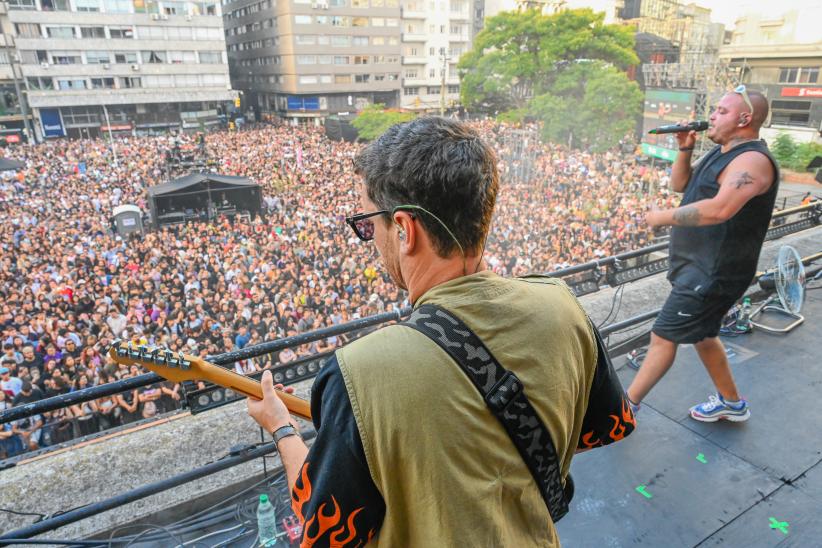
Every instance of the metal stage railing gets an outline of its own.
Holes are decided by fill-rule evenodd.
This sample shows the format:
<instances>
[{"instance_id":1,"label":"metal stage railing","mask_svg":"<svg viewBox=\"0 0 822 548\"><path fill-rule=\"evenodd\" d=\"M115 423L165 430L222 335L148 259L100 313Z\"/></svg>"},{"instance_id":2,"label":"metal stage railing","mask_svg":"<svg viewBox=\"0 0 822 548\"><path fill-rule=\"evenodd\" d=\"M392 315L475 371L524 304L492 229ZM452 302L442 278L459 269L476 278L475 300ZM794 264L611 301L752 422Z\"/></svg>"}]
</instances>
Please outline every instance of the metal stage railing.
<instances>
[{"instance_id":1,"label":"metal stage railing","mask_svg":"<svg viewBox=\"0 0 822 548\"><path fill-rule=\"evenodd\" d=\"M143 486L99 502L87 505L37 522L29 526L5 533L0 538L0 546L8 545L10 539L26 539L160 492L273 452L277 448L271 443L232 450L229 456L191 471L163 480ZM246 359L327 337L364 329L403 318L410 313L410 308L378 315L337 326L265 343L234 352L227 353L209 358L215 363L224 365L240 359ZM274 368L275 380L287 384L314 376L321 366L320 362L329 356L331 352L311 357ZM99 397L99 388L108 388L106 395L155 382L159 377L151 374L74 393L76 403ZM615 333L627 330L655 318L662 309L656 309L601 328L600 333L604 339ZM37 409L38 403L51 410L66 404L58 396L25 407L30 411L26 414L11 416L15 408L0 414L0 423L43 412L47 409ZM196 399L219 390L223 390L223 395L215 401L202 402L202 410L222 405L241 398L227 395L222 387L212 387L192 392L188 400ZM806 266L822 258L822 251L801 259ZM290 377L287 372L288 368L304 368L303 373L294 372ZM757 279L766 272L759 272L752 285L757 283ZM314 431L307 433L307 439L315 435ZM318 366L311 367L312 362Z\"/></svg>"},{"instance_id":2,"label":"metal stage railing","mask_svg":"<svg viewBox=\"0 0 822 548\"><path fill-rule=\"evenodd\" d=\"M546 275L562 278L578 296L598 291L603 282L616 286L667 270L668 256L652 257L668 249L668 243L662 243L549 273ZM401 319L410 313L410 308L371 316L343 324L256 345L239 350L209 357L209 361L218 365L228 365L240 360L252 358L334 336L353 333ZM0 424L149 385L163 380L156 374L151 373L61 395L16 407L0 412ZM769 240L822 224L822 200L776 212L768 234ZM319 369L326 355L316 355L302 360L274 367L272 371L276 381L288 384L313 377ZM193 413L229 403L241 398L224 392L214 396L215 390L225 390L218 387L186 392L186 403ZM602 329L604 335L625 329L607 326ZM796 214L800 219L788 221L783 220ZM631 322L633 318L620 323Z\"/></svg>"}]
</instances>

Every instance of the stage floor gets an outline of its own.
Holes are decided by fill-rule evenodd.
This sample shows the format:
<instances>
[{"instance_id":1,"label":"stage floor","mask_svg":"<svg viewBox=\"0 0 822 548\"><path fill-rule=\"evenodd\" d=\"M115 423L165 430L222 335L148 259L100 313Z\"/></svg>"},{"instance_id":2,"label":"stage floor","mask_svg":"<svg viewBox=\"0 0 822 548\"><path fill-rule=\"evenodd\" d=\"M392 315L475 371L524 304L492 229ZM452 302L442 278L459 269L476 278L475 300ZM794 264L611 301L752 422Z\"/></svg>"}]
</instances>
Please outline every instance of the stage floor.
<instances>
[{"instance_id":1,"label":"stage floor","mask_svg":"<svg viewBox=\"0 0 822 548\"><path fill-rule=\"evenodd\" d=\"M751 418L745 423L700 423L688 417L688 408L714 392L713 386L692 345L681 347L673 367L642 404L636 432L621 442L576 456L571 467L577 491L569 513L557 526L563 547L673 546L822 546L822 338L822 291L809 291L802 310L806 322L787 335L773 335L760 331L724 340L737 384L751 406ZM613 361L625 388L635 373L621 356ZM768 314L768 324L778 324L778 316Z\"/></svg>"}]
</instances>

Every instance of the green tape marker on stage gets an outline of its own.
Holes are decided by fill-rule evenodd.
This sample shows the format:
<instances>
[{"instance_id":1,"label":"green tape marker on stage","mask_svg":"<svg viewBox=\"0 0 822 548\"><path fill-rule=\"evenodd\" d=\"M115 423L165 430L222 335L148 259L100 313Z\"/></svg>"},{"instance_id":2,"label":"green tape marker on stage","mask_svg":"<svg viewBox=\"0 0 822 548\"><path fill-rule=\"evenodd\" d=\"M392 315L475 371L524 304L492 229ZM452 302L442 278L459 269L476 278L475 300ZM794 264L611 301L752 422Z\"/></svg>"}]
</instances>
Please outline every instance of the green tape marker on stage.
<instances>
[{"instance_id":1,"label":"green tape marker on stage","mask_svg":"<svg viewBox=\"0 0 822 548\"><path fill-rule=\"evenodd\" d=\"M697 460L702 463L706 465L707 461L703 453L699 453L696 457L696 461Z\"/></svg>"},{"instance_id":2,"label":"green tape marker on stage","mask_svg":"<svg viewBox=\"0 0 822 548\"><path fill-rule=\"evenodd\" d=\"M649 499L652 498L652 495L646 491L645 490L646 485L641 485L635 488L635 490L639 493L643 495L645 497Z\"/></svg>"},{"instance_id":3,"label":"green tape marker on stage","mask_svg":"<svg viewBox=\"0 0 822 548\"><path fill-rule=\"evenodd\" d=\"M787 522L782 522L773 517L770 517L770 529L777 529L783 533L783 534L788 535L788 531L789 523Z\"/></svg>"}]
</instances>

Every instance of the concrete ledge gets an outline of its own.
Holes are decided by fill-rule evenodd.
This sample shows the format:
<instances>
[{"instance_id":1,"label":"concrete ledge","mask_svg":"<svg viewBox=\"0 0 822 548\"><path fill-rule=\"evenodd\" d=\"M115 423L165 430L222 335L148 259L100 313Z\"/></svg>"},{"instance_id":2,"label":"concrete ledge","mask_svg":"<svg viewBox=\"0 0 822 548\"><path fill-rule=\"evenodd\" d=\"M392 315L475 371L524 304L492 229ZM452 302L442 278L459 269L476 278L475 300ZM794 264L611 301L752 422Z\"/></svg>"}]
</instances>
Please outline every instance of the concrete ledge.
<instances>
[{"instance_id":1,"label":"concrete ledge","mask_svg":"<svg viewBox=\"0 0 822 548\"><path fill-rule=\"evenodd\" d=\"M53 513L100 501L136 487L176 475L213 461L225 455L233 445L260 442L259 430L246 413L244 401L197 415L188 415L25 463L0 473L3 507L23 512ZM147 516L241 482L260 473L260 462L249 462L202 480L196 481L64 527L42 536L46 538L82 538ZM671 289L663 274L625 285L621 306L613 321L620 321L659 307ZM822 226L767 243L760 259L760 270L772 268L779 248L786 243L796 247L802 257L822 250ZM606 318L617 288L609 288L580 299L597 325ZM1 528L6 532L33 523L31 517L4 514ZM648 328L648 324L610 337L612 344L627 339ZM296 386L298 395L308 397L311 381Z\"/></svg>"}]
</instances>

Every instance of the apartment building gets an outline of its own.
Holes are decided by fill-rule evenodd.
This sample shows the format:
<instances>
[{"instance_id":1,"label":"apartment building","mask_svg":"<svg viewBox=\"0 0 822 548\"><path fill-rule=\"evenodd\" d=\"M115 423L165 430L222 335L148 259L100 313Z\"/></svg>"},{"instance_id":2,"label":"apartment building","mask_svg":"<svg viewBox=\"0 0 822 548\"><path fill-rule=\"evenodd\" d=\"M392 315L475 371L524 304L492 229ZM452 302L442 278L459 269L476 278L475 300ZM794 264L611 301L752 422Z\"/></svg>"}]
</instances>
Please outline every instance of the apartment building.
<instances>
[{"instance_id":1,"label":"apartment building","mask_svg":"<svg viewBox=\"0 0 822 548\"><path fill-rule=\"evenodd\" d=\"M787 132L800 141L822 142L822 43L819 22L822 18L822 6L816 5L779 12L778 6L773 6L770 13L743 13L737 20L729 43L721 48L720 57L742 71L742 81L766 94L770 102L771 112L770 127L763 129L762 134L767 139L773 139L779 132Z\"/></svg>"},{"instance_id":2,"label":"apartment building","mask_svg":"<svg viewBox=\"0 0 822 548\"><path fill-rule=\"evenodd\" d=\"M8 17L8 6L6 2L0 2L0 146L19 143L30 137L31 132L26 130L26 125L31 126L31 116L25 104L25 90L19 65L16 58L13 32L14 28Z\"/></svg>"},{"instance_id":3,"label":"apartment building","mask_svg":"<svg viewBox=\"0 0 822 548\"><path fill-rule=\"evenodd\" d=\"M319 120L330 114L353 113L371 104L380 103L390 107L399 107L401 81L400 0L227 0L223 8L232 85L244 93L245 107L260 112L271 112L287 118Z\"/></svg>"},{"instance_id":4,"label":"apartment building","mask_svg":"<svg viewBox=\"0 0 822 548\"><path fill-rule=\"evenodd\" d=\"M230 87L220 4L215 0L192 1L162 0L8 0L8 16L14 28L17 53L38 138L63 137L91 137L112 133L147 134L172 130L199 129L219 122L219 116L226 113L236 95Z\"/></svg>"},{"instance_id":5,"label":"apartment building","mask_svg":"<svg viewBox=\"0 0 822 548\"><path fill-rule=\"evenodd\" d=\"M469 51L476 31L474 17L485 15L472 0L402 0L402 108L424 111L436 111L453 108L459 104L460 85L457 64L461 56Z\"/></svg>"}]
</instances>

